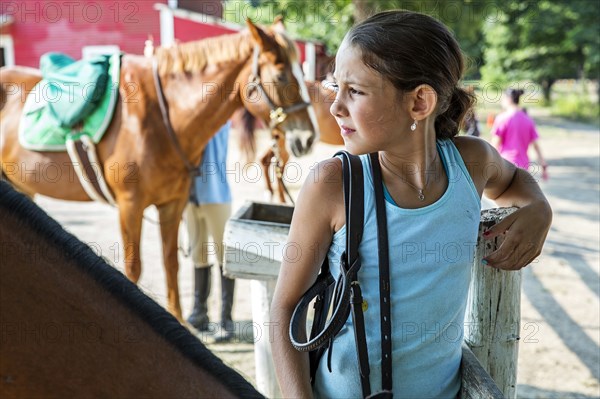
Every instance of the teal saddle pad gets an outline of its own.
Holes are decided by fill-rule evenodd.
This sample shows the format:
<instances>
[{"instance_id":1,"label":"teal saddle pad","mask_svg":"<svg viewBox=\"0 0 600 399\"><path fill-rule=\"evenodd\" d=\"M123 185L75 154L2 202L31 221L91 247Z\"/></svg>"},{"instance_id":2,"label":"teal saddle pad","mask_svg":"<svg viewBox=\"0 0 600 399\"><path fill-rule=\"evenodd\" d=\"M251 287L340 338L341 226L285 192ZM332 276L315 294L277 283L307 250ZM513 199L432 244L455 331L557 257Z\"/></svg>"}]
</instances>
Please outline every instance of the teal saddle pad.
<instances>
[{"instance_id":1,"label":"teal saddle pad","mask_svg":"<svg viewBox=\"0 0 600 399\"><path fill-rule=\"evenodd\" d=\"M40 68L43 78L33 89L27 97L19 125L19 141L24 148L40 151L66 151L66 139L76 139L82 135L88 135L96 145L101 139L111 121L119 94L120 54L109 56L99 56L77 61L63 54L49 53L41 57Z\"/></svg>"}]
</instances>

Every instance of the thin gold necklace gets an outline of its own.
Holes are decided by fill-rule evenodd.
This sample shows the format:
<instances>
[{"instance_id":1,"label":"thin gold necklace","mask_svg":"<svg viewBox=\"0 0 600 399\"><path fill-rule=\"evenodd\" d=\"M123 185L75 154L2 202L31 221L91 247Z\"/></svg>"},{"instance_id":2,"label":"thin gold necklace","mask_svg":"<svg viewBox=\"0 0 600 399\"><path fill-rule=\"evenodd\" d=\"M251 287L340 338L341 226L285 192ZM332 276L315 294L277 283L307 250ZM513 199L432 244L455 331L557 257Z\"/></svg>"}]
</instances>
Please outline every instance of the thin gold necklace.
<instances>
[{"instance_id":1,"label":"thin gold necklace","mask_svg":"<svg viewBox=\"0 0 600 399\"><path fill-rule=\"evenodd\" d=\"M437 159L438 154L436 149L436 153L434 158L429 165L425 170L425 185L422 189L416 186L409 182L406 178L395 172L388 166L383 155L380 156L383 165L393 174L399 177L403 182L407 184L411 187L417 192L417 196L420 201L425 201L425 196L424 191L426 190L429 183L429 174L427 172ZM389 163L393 164L392 162Z\"/></svg>"}]
</instances>

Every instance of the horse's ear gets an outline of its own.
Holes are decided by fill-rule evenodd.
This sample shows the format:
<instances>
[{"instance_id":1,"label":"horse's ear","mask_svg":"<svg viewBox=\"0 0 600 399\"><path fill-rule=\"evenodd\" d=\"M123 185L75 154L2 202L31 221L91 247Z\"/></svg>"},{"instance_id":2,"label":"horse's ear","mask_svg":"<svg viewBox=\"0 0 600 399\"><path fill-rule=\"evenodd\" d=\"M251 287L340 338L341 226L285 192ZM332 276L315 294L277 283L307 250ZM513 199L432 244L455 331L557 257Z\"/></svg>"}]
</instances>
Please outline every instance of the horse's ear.
<instances>
[{"instance_id":1,"label":"horse's ear","mask_svg":"<svg viewBox=\"0 0 600 399\"><path fill-rule=\"evenodd\" d=\"M262 50L267 50L271 48L273 44L273 39L268 36L261 28L257 26L248 18L246 21L253 40L260 46Z\"/></svg>"},{"instance_id":2,"label":"horse's ear","mask_svg":"<svg viewBox=\"0 0 600 399\"><path fill-rule=\"evenodd\" d=\"M275 17L275 18L272 25L274 31L281 33L286 33L286 30L284 22L284 18L281 14Z\"/></svg>"}]
</instances>

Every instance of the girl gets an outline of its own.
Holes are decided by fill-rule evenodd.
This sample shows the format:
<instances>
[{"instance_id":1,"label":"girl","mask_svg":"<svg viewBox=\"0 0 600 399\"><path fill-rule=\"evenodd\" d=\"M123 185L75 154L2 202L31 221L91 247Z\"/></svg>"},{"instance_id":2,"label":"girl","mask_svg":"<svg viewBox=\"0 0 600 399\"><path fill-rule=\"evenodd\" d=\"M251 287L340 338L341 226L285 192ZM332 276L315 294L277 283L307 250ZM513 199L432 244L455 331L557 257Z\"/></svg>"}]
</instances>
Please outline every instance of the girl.
<instances>
[{"instance_id":1,"label":"girl","mask_svg":"<svg viewBox=\"0 0 600 399\"><path fill-rule=\"evenodd\" d=\"M337 53L334 76L337 92L331 111L339 124L348 152L361 155L364 170L365 206L363 239L359 248L362 265L358 276L368 308L364 313L371 372L370 377L372 393L381 389L381 345L376 221L373 190L374 184L383 184L385 189L390 263L393 376L393 391L396 398L455 398L460 388L459 368L461 357L462 327L480 216L480 199L483 192L502 206L516 206L520 209L489 230L484 237L491 238L504 234L506 239L499 249L483 260L488 266L513 270L521 269L539 255L551 223L551 208L539 188L525 171L504 160L487 142L474 137L456 137L461 122L474 99L458 86L464 67L460 47L445 26L430 16L406 11L388 11L373 16L351 29ZM315 280L323 259L328 255L335 279L339 257L346 241L341 159L333 158L319 163L306 180L299 196L290 229L289 242L302 249L300 258L283 262L272 304L271 317L276 326L272 348L279 383L284 397L358 397L362 396L351 317L336 337L331 355L331 373L328 369L328 352L322 357L313 388L309 383L308 354L296 351L289 342L288 333L290 317L299 299ZM367 153L378 152L383 181L373 181Z\"/></svg>"},{"instance_id":2,"label":"girl","mask_svg":"<svg viewBox=\"0 0 600 399\"><path fill-rule=\"evenodd\" d=\"M537 153L539 163L542 167L545 173L547 166L538 143L539 136L533 121L527 114L524 109L519 108L519 101L524 90L511 89L507 89L503 94L501 101L502 106L506 111L496 117L491 133L492 135L492 143L503 157L517 166L524 169L528 169L530 165L528 154L528 149L531 144Z\"/></svg>"}]
</instances>

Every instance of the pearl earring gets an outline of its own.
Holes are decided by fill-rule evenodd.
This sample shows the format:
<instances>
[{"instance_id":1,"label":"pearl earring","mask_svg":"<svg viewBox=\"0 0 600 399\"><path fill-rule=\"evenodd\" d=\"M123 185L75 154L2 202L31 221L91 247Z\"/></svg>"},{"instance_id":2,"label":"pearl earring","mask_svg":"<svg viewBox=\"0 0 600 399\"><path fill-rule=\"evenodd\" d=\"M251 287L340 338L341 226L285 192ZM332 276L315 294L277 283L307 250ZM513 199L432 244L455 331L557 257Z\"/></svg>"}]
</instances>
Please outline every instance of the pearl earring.
<instances>
[{"instance_id":1,"label":"pearl earring","mask_svg":"<svg viewBox=\"0 0 600 399\"><path fill-rule=\"evenodd\" d=\"M410 127L411 131L415 131L417 127L417 120L415 119L413 123Z\"/></svg>"}]
</instances>

